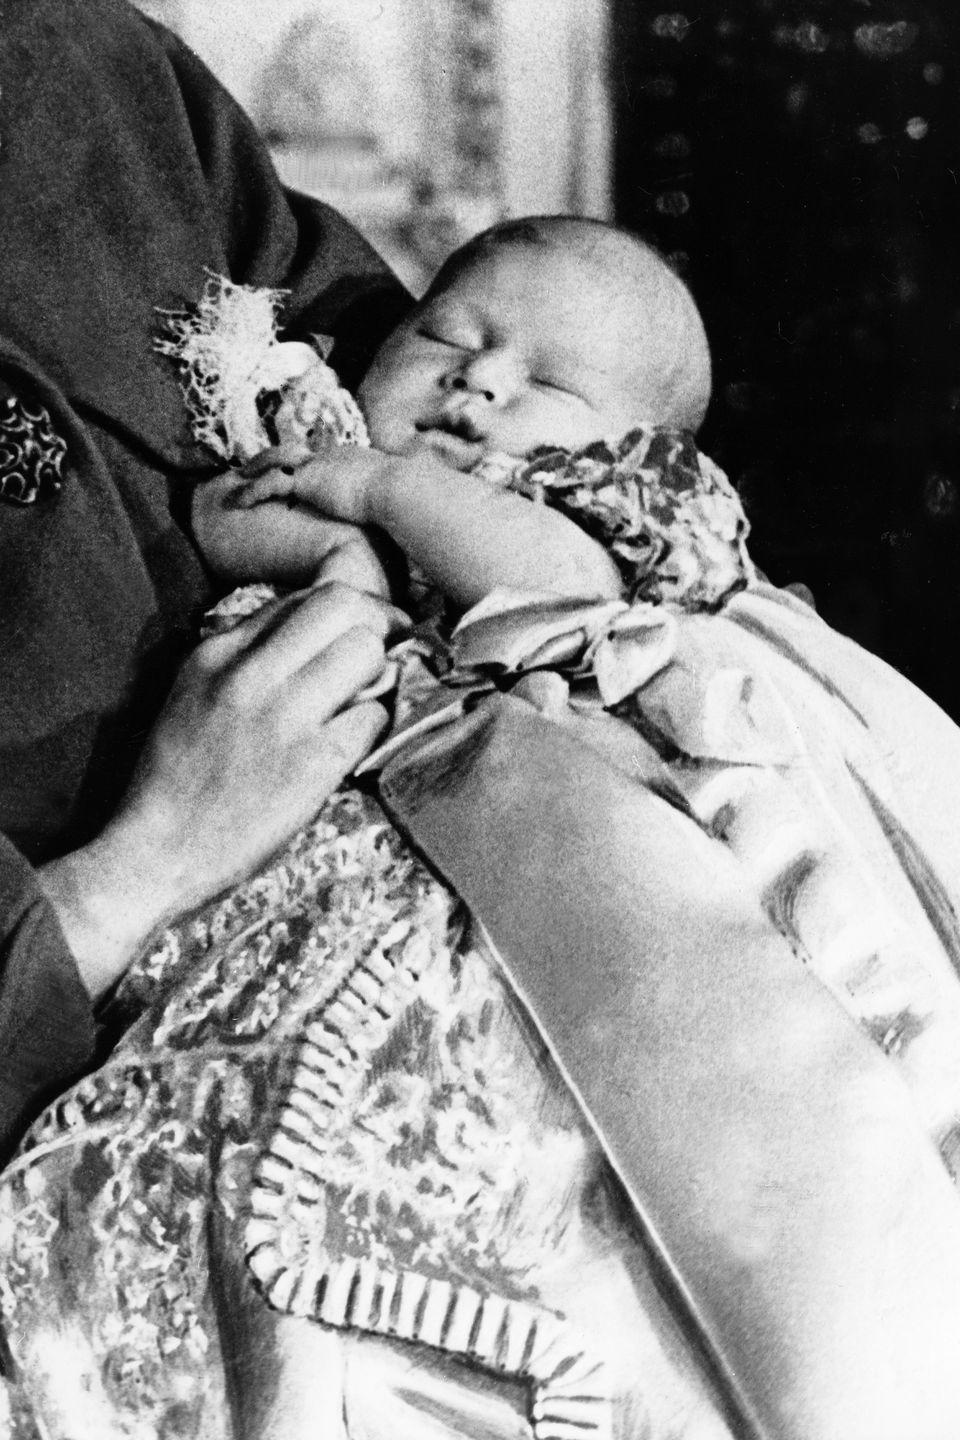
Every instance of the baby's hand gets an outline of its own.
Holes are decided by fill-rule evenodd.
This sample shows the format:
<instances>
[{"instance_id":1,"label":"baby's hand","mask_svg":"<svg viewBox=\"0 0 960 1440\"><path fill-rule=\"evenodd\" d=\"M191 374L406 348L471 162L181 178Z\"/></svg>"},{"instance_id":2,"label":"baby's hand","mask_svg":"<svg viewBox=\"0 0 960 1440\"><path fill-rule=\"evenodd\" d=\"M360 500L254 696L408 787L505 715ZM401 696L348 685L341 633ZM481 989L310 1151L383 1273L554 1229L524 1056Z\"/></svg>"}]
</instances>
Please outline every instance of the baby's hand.
<instances>
[{"instance_id":1,"label":"baby's hand","mask_svg":"<svg viewBox=\"0 0 960 1440\"><path fill-rule=\"evenodd\" d=\"M508 490L501 490L451 467L429 450L398 457L375 450L343 447L324 452L293 472L274 471L242 485L236 497L237 515L255 516L262 510L293 505L289 513L319 520L322 515L381 531L456 604L470 606L497 588L587 596L620 596L621 583L616 564L603 547L562 514Z\"/></svg>"},{"instance_id":2,"label":"baby's hand","mask_svg":"<svg viewBox=\"0 0 960 1440\"><path fill-rule=\"evenodd\" d=\"M288 467L272 469L240 486L231 502L238 510L251 509L264 503L280 501L306 508L328 518L360 525L374 525L380 523L383 496L387 488L396 482L397 463L395 458L375 449L330 445L320 450L307 462L295 469Z\"/></svg>"},{"instance_id":3,"label":"baby's hand","mask_svg":"<svg viewBox=\"0 0 960 1440\"><path fill-rule=\"evenodd\" d=\"M276 498L271 494L251 506L237 499L246 486L233 471L197 486L193 499L192 520L194 537L210 568L221 578L234 582L267 581L296 589L319 580L339 579L366 593L388 596L390 586L380 558L364 532L356 526L327 518L307 500L299 504L296 495L288 495L284 487L290 477L278 472L265 475L257 482L267 486L276 478Z\"/></svg>"}]
</instances>

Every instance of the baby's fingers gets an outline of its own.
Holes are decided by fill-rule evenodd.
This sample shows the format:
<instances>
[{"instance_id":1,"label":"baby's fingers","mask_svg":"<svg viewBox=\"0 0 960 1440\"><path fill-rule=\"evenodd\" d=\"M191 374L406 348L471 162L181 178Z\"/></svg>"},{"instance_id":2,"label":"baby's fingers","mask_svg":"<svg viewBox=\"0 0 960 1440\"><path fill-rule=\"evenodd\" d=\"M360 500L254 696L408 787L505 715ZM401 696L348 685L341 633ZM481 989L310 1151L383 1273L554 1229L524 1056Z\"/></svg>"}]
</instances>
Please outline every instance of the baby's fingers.
<instances>
[{"instance_id":1,"label":"baby's fingers","mask_svg":"<svg viewBox=\"0 0 960 1440\"><path fill-rule=\"evenodd\" d=\"M226 507L240 510L252 508L267 501L294 498L300 494L296 472L290 473L280 469L272 468L256 478L249 479L235 489L225 503Z\"/></svg>"},{"instance_id":2,"label":"baby's fingers","mask_svg":"<svg viewBox=\"0 0 960 1440\"><path fill-rule=\"evenodd\" d=\"M243 464L239 472L242 477L249 478L256 478L273 469L280 469L281 467L294 468L293 458L285 452L285 448L280 446L269 446L246 460Z\"/></svg>"}]
</instances>

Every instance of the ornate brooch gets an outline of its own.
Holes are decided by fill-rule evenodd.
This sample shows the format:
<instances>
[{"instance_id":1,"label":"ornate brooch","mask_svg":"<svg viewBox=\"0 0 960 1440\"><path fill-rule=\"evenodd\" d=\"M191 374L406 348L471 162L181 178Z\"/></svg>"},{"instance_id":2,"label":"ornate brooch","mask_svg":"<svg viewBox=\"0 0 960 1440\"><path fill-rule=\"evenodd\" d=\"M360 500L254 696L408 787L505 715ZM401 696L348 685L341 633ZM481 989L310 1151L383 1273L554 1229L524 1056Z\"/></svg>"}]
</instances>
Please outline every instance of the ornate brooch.
<instances>
[{"instance_id":1,"label":"ornate brooch","mask_svg":"<svg viewBox=\"0 0 960 1440\"><path fill-rule=\"evenodd\" d=\"M54 429L48 411L39 404L29 405L16 396L10 396L0 404L0 498L15 504L29 505L61 489L67 445Z\"/></svg>"}]
</instances>

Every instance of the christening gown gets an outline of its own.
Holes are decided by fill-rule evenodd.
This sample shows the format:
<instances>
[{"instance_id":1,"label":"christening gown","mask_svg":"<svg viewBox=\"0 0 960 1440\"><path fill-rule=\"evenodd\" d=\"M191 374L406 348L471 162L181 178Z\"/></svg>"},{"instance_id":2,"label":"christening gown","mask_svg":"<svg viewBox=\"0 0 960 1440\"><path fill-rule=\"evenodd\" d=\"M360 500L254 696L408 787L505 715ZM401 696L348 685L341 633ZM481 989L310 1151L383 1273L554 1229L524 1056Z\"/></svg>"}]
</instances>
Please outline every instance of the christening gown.
<instances>
[{"instance_id":1,"label":"christening gown","mask_svg":"<svg viewBox=\"0 0 960 1440\"><path fill-rule=\"evenodd\" d=\"M645 1066L645 935L668 923L749 1001L754 972L709 940L713 856L735 876L770 937L771 965L810 972L899 1070L951 1175L960 1167L960 940L955 911L960 848L951 823L960 795L960 744L953 726L905 681L824 625L808 605L758 579L745 551L746 521L728 482L684 434L642 426L617 444L535 454L511 480L536 503L556 505L607 543L624 576L622 602L496 593L465 616L451 637L426 621L394 654L399 680L393 729L358 780L332 795L312 825L252 881L163 934L127 975L116 1001L130 1025L110 1059L39 1118L0 1184L0 1299L9 1360L6 1427L15 1440L215 1440L281 1434L372 1440L567 1439L716 1440L737 1433L725 1357L685 1270L674 1205L661 1204L647 1118L659 1103ZM634 807L649 802L677 854L671 871L689 919L634 855ZM714 1004L718 1052L736 1016ZM295 1429L305 1392L315 1430ZM639 948L623 949L621 922Z\"/></svg>"}]
</instances>

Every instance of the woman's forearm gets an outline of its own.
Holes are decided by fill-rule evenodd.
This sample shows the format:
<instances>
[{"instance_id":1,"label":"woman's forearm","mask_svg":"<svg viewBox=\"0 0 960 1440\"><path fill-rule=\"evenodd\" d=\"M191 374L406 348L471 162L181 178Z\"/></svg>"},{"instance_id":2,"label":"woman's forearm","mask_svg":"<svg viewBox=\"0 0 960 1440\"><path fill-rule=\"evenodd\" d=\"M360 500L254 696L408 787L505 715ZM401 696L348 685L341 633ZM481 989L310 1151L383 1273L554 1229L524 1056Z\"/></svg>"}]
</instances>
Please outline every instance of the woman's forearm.
<instances>
[{"instance_id":1,"label":"woman's forearm","mask_svg":"<svg viewBox=\"0 0 960 1440\"><path fill-rule=\"evenodd\" d=\"M167 917L153 877L133 855L120 856L111 846L108 838L101 837L89 846L43 866L39 873L41 887L53 907L85 988L93 1000L99 999L122 974L153 930Z\"/></svg>"}]
</instances>

